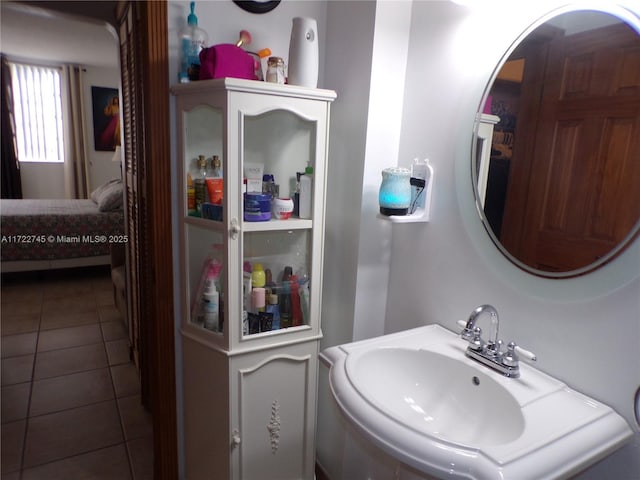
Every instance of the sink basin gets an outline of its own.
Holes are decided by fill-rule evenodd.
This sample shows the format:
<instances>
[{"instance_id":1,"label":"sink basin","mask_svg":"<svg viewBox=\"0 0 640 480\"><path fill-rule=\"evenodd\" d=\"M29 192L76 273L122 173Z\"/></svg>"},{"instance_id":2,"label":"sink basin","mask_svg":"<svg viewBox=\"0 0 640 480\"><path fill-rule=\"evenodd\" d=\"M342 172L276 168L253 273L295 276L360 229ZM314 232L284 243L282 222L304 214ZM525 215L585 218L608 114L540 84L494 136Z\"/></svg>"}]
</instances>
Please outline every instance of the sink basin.
<instances>
[{"instance_id":1,"label":"sink basin","mask_svg":"<svg viewBox=\"0 0 640 480\"><path fill-rule=\"evenodd\" d=\"M506 388L491 377L466 364L445 355L427 350L413 350L401 348L379 348L364 352L347 366L347 373L352 383L364 398L368 398L379 410L412 429L444 439L470 445L480 443L488 445L499 444L512 441L520 436L524 429L524 418L519 404Z\"/></svg>"},{"instance_id":2,"label":"sink basin","mask_svg":"<svg viewBox=\"0 0 640 480\"><path fill-rule=\"evenodd\" d=\"M367 439L400 461L430 476L484 480L533 478L542 479L568 478L621 447L632 437L632 431L622 417L609 407L570 388L565 384L522 362L520 378L507 378L464 356L467 343L454 334L436 324L407 331L325 349L321 354L322 361L330 367L329 379L333 397L347 421Z\"/></svg>"}]
</instances>

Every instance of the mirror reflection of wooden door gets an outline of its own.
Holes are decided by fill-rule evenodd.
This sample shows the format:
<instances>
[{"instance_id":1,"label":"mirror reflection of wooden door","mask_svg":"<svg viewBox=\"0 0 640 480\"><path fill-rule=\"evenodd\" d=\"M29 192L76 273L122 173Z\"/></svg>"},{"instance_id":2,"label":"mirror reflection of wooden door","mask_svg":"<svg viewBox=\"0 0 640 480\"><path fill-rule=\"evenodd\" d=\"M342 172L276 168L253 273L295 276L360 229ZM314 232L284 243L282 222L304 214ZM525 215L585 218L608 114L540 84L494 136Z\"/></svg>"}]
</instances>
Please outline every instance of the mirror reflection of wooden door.
<instances>
[{"instance_id":1,"label":"mirror reflection of wooden door","mask_svg":"<svg viewBox=\"0 0 640 480\"><path fill-rule=\"evenodd\" d=\"M526 212L519 232L506 232L502 240L509 251L515 251L525 264L548 271L563 271L576 269L592 263L613 249L630 231L640 216L640 95L640 49L635 31L625 25L615 25L552 40L544 47L548 52L537 124L527 126L535 129L535 148L529 158L527 183L510 184L508 196L526 193ZM510 207L507 197L506 216ZM615 215L605 214L614 211Z\"/></svg>"}]
</instances>

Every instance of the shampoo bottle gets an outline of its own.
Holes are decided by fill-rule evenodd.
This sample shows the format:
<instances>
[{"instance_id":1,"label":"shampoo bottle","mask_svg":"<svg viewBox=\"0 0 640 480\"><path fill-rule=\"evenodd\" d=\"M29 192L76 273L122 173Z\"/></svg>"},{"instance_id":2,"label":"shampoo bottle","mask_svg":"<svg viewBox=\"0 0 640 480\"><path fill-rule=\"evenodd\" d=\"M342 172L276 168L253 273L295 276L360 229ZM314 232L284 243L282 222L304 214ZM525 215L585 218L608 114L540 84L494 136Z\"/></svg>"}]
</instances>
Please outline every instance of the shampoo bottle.
<instances>
[{"instance_id":1,"label":"shampoo bottle","mask_svg":"<svg viewBox=\"0 0 640 480\"><path fill-rule=\"evenodd\" d=\"M208 34L202 29L198 27L198 19L194 12L195 8L195 2L190 2L190 13L187 18L187 24L180 32L180 48L181 62L179 76L180 83L187 83L191 81L199 79L199 72L200 62L199 55L201 50L207 47L208 39Z\"/></svg>"}]
</instances>

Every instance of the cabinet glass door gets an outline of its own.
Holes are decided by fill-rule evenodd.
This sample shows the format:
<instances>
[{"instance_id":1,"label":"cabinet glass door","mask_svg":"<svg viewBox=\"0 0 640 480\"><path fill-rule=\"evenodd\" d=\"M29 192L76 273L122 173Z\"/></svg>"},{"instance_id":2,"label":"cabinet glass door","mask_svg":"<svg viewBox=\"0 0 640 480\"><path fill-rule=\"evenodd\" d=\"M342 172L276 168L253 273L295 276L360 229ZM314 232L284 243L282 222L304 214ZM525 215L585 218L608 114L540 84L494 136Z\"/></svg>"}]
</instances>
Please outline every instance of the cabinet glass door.
<instances>
[{"instance_id":1,"label":"cabinet glass door","mask_svg":"<svg viewBox=\"0 0 640 480\"><path fill-rule=\"evenodd\" d=\"M313 170L316 158L316 123L284 109L277 109L256 115L242 115L243 131L241 137L242 176L244 180L242 240L243 276L242 296L243 308L242 338L268 335L311 325L310 301L312 277L313 221Z\"/></svg>"},{"instance_id":2,"label":"cabinet glass door","mask_svg":"<svg viewBox=\"0 0 640 480\"><path fill-rule=\"evenodd\" d=\"M183 167L182 203L184 220L183 240L185 260L184 280L187 294L185 298L186 321L189 325L201 328L216 335L221 342L225 326L225 296L227 288L227 263L225 226L223 222L224 184L224 173L222 168L223 154L223 113L221 109L206 105L199 105L183 111L182 122Z\"/></svg>"},{"instance_id":3,"label":"cabinet glass door","mask_svg":"<svg viewBox=\"0 0 640 480\"><path fill-rule=\"evenodd\" d=\"M184 160L185 176L185 215L218 221L222 221L223 195L224 184L223 175L223 119L222 110L203 105L184 113L184 136L185 156Z\"/></svg>"}]
</instances>

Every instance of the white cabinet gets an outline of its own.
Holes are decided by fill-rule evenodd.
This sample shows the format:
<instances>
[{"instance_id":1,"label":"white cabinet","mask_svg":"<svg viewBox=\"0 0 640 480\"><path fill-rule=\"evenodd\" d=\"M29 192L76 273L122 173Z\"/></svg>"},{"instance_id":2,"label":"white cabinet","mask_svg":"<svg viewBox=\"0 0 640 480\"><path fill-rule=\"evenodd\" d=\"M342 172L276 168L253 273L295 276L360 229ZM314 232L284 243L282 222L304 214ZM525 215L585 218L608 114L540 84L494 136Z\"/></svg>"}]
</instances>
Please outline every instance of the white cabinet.
<instances>
[{"instance_id":1,"label":"white cabinet","mask_svg":"<svg viewBox=\"0 0 640 480\"><path fill-rule=\"evenodd\" d=\"M180 253L179 285L181 312L180 334L182 343L185 457L187 479L312 479L314 469L317 360L319 342L329 111L336 94L332 91L235 79L217 79L173 86L176 101L178 140L177 190L180 200L178 246ZM270 200L257 189L282 197L293 198L299 175L305 171L311 185L311 214L305 218L268 219ZM206 161L205 201L194 213L191 184L200 189L200 156ZM219 299L217 310L206 291L213 283ZM210 169L215 155L221 160L222 176ZM274 182L263 185L261 173L273 176Z\"/></svg>"}]
</instances>

